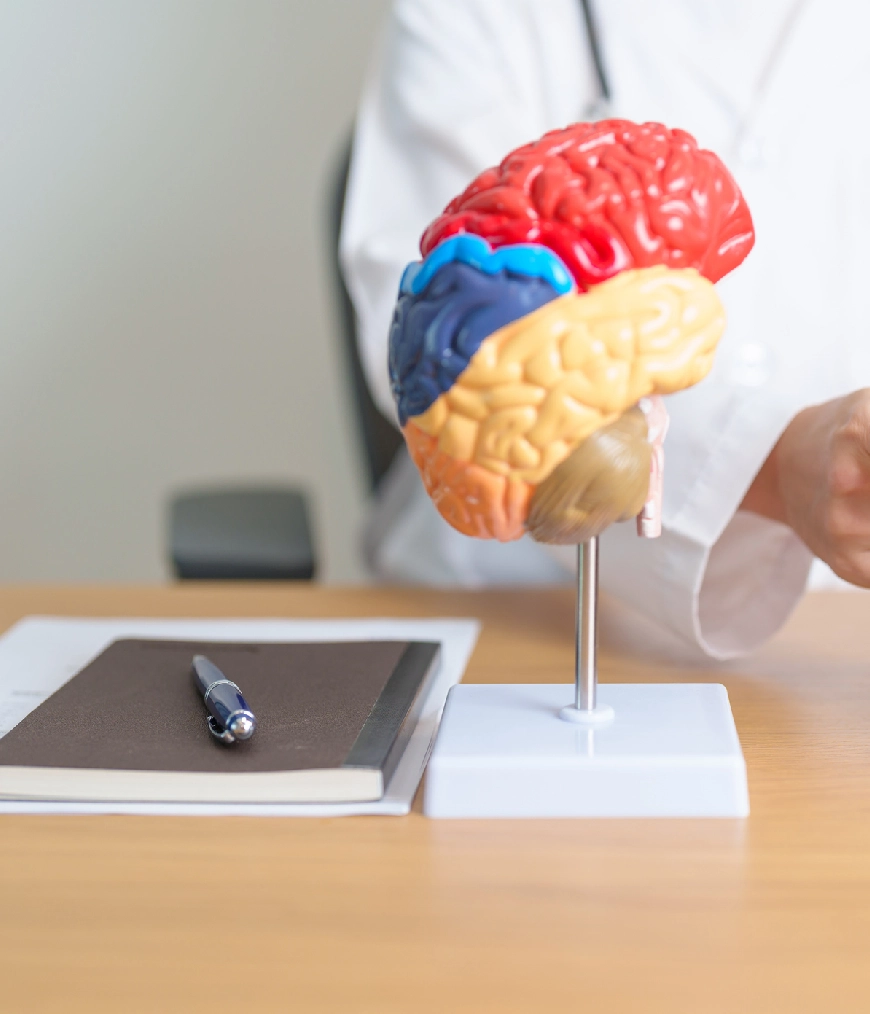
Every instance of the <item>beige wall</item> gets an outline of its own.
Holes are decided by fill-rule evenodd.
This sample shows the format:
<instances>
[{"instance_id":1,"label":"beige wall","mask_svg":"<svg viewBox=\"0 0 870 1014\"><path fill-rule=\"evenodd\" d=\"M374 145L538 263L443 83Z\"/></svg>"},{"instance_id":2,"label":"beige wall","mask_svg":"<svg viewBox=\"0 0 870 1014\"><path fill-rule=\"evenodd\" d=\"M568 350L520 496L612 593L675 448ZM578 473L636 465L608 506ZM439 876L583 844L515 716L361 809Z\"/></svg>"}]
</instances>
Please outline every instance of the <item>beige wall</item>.
<instances>
[{"instance_id":1,"label":"beige wall","mask_svg":"<svg viewBox=\"0 0 870 1014\"><path fill-rule=\"evenodd\" d=\"M164 577L163 515L171 489L205 480L295 479L312 489L327 580L352 580L362 573L355 547L363 494L328 287L322 217L328 171L350 122L368 53L387 0L0 0L0 580L149 580Z\"/></svg>"}]
</instances>

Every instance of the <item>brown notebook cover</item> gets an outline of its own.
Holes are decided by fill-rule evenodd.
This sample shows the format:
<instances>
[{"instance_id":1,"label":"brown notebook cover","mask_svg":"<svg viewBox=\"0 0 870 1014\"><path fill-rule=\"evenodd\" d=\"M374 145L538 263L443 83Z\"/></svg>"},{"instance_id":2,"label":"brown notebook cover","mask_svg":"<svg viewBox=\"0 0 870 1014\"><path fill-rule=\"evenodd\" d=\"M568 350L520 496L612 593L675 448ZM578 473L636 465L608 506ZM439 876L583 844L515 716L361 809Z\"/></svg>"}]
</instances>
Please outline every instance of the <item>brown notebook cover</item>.
<instances>
[{"instance_id":1,"label":"brown notebook cover","mask_svg":"<svg viewBox=\"0 0 870 1014\"><path fill-rule=\"evenodd\" d=\"M320 784L327 799L377 798L383 791L417 719L425 692L437 667L439 645L425 642L215 643L126 639L116 641L0 740L0 796L36 795L40 798L115 798L115 787L124 786L124 798L159 799L189 798L302 801L316 800ZM207 731L207 711L191 677L192 656L204 654L241 688L259 723L252 739L225 747ZM98 777L101 772L143 772L148 776L123 779ZM318 771L319 782L303 776ZM360 773L375 773L375 777L353 778Z\"/></svg>"}]
</instances>

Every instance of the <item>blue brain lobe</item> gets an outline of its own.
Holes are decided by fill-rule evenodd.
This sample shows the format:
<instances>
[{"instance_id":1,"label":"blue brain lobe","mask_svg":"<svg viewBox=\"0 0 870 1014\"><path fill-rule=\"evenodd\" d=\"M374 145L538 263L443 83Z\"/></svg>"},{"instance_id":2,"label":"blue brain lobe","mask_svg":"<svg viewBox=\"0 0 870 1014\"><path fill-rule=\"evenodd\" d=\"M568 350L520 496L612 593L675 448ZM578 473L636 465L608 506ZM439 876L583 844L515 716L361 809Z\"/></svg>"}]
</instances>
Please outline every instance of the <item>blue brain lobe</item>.
<instances>
[{"instance_id":1,"label":"blue brain lobe","mask_svg":"<svg viewBox=\"0 0 870 1014\"><path fill-rule=\"evenodd\" d=\"M440 395L452 387L486 337L502 327L538 309L570 289L556 277L541 277L515 271L508 267L493 271L491 263L484 269L462 260L444 262L424 276L415 264L406 274L391 325L389 348L389 364L391 383L401 425L426 411ZM419 292L415 292L414 279L426 282Z\"/></svg>"}]
</instances>

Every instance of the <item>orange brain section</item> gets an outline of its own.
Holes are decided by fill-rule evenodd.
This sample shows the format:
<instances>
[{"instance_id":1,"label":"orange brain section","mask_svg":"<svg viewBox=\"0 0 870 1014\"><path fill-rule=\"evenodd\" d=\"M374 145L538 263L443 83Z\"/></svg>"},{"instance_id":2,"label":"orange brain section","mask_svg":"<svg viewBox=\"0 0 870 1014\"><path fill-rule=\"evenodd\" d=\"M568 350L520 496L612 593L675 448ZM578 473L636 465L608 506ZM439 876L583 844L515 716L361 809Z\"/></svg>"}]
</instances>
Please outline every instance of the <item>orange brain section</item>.
<instances>
[{"instance_id":1,"label":"orange brain section","mask_svg":"<svg viewBox=\"0 0 870 1014\"><path fill-rule=\"evenodd\" d=\"M446 521L464 535L506 542L521 538L533 488L526 482L498 474L476 464L457 460L439 449L437 440L410 421L403 430L410 454L422 477L427 492Z\"/></svg>"}]
</instances>

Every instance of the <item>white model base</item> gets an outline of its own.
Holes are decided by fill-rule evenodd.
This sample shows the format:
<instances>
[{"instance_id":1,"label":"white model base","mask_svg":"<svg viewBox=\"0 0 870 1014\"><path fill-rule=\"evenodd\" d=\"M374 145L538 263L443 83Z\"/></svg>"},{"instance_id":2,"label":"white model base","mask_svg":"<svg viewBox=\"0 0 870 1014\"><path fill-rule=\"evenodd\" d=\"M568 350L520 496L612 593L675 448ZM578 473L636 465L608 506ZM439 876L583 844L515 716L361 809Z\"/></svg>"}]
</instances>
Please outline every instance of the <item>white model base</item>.
<instances>
[{"instance_id":1,"label":"white model base","mask_svg":"<svg viewBox=\"0 0 870 1014\"><path fill-rule=\"evenodd\" d=\"M749 811L745 765L725 688L719 684L608 684L598 687L599 703L614 710L613 720L597 725L572 724L559 714L574 699L572 685L459 685L451 688L428 768L424 798L424 814L441 818L610 817L746 817Z\"/></svg>"}]
</instances>

